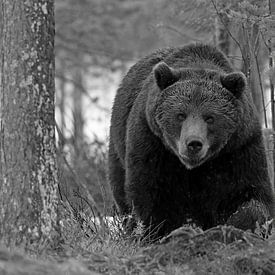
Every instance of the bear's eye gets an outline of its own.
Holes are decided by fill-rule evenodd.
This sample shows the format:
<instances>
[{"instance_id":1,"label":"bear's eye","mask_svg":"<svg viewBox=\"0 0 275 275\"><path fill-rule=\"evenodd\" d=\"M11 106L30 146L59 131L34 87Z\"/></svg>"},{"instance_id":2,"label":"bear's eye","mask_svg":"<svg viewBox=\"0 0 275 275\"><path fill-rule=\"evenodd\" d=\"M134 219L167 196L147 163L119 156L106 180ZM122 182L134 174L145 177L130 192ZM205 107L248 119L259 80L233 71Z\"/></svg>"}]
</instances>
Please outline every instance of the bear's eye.
<instances>
[{"instance_id":1,"label":"bear's eye","mask_svg":"<svg viewBox=\"0 0 275 275\"><path fill-rule=\"evenodd\" d=\"M178 113L180 114L177 114L177 119L180 121L184 121L186 118L186 114L182 113Z\"/></svg>"},{"instance_id":2,"label":"bear's eye","mask_svg":"<svg viewBox=\"0 0 275 275\"><path fill-rule=\"evenodd\" d=\"M214 122L214 117L212 116L206 116L205 118L205 122L209 124L213 124Z\"/></svg>"}]
</instances>

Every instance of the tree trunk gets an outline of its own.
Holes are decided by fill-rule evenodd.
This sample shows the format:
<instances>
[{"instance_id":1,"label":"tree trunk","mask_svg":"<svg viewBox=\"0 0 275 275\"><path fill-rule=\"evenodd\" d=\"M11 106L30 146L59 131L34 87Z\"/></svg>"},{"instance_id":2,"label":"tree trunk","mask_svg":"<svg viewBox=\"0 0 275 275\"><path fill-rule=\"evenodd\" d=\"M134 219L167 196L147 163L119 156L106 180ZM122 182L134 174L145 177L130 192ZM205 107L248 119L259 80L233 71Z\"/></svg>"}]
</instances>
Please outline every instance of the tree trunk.
<instances>
[{"instance_id":1,"label":"tree trunk","mask_svg":"<svg viewBox=\"0 0 275 275\"><path fill-rule=\"evenodd\" d=\"M55 133L54 104L54 0L0 0L0 23L2 27L1 50L0 118L0 238L6 242L21 243L19 242L53 237L57 223L57 179Z\"/></svg>"},{"instance_id":2,"label":"tree trunk","mask_svg":"<svg viewBox=\"0 0 275 275\"><path fill-rule=\"evenodd\" d=\"M60 112L60 129L63 135L64 135L66 126L65 125L65 97L66 99L65 90L65 80L61 79L60 80L60 87L59 85L60 91L60 100L59 104Z\"/></svg>"},{"instance_id":3,"label":"tree trunk","mask_svg":"<svg viewBox=\"0 0 275 275\"><path fill-rule=\"evenodd\" d=\"M82 156L81 155L83 151L84 133L84 122L82 106L83 106L82 99L82 93L81 88L83 84L82 73L80 69L75 70L75 71L73 75L74 83L75 83L73 91L73 97L72 95L73 101L73 135L74 157L74 164L75 168L78 166Z\"/></svg>"},{"instance_id":4,"label":"tree trunk","mask_svg":"<svg viewBox=\"0 0 275 275\"><path fill-rule=\"evenodd\" d=\"M270 36L268 42L269 63L269 68L272 73L274 69L274 67L273 60L275 44L275 34L274 36L275 30L275 24L271 24L269 32ZM274 80L270 75L269 80L270 88L271 106L272 126L273 131L275 131L275 98L274 91ZM269 0L269 10L271 15L274 20L275 18L275 4L273 1ZM274 160L275 158L275 150L274 152ZM275 171L275 166L274 169Z\"/></svg>"},{"instance_id":5,"label":"tree trunk","mask_svg":"<svg viewBox=\"0 0 275 275\"><path fill-rule=\"evenodd\" d=\"M258 113L258 116L262 124L267 126L266 119L264 121L265 115L265 104L263 104L264 100L264 94L261 85L262 85L261 72L260 68L262 67L262 62L261 58L257 57L260 51L260 42L258 38L259 32L259 27L257 24L251 25L247 24L247 26L243 30L242 34L244 38L242 42L243 46L243 50L246 54L247 67L243 69L247 76L248 80L248 84L250 88L254 104Z\"/></svg>"}]
</instances>

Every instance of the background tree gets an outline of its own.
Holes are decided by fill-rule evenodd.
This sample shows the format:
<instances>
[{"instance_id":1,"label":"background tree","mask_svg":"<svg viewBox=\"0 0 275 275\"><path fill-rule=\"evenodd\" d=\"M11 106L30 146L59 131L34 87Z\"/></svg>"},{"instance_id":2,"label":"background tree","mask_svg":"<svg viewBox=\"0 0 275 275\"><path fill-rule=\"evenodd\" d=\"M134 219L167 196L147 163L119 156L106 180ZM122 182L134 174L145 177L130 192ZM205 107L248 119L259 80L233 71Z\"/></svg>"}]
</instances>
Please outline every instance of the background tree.
<instances>
[{"instance_id":1,"label":"background tree","mask_svg":"<svg viewBox=\"0 0 275 275\"><path fill-rule=\"evenodd\" d=\"M30 0L26 1L16 0L12 1L6 0L1 0L0 16L1 20L1 56L0 113L1 126L0 131L0 202L1 213L0 218L0 236L3 241L7 242L11 241L16 243L28 240L50 238L54 236L57 223L57 179L55 137L54 102L54 0Z\"/></svg>"}]
</instances>

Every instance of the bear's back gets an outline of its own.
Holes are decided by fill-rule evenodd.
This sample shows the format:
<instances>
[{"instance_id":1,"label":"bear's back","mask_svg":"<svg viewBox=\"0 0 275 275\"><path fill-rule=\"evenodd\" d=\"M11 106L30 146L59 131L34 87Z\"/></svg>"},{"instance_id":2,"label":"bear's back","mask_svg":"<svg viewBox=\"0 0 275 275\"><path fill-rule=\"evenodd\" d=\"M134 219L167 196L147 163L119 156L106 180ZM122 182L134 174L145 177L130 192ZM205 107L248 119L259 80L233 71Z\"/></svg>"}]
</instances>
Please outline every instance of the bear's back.
<instances>
[{"instance_id":1,"label":"bear's back","mask_svg":"<svg viewBox=\"0 0 275 275\"><path fill-rule=\"evenodd\" d=\"M208 69L212 70L216 70L220 72L232 72L233 69L226 56L216 48L212 46L203 44L191 44L186 46L174 49L173 53L167 57L164 61L172 67L185 68Z\"/></svg>"},{"instance_id":2,"label":"bear's back","mask_svg":"<svg viewBox=\"0 0 275 275\"><path fill-rule=\"evenodd\" d=\"M116 116L117 111L120 113L128 114L130 110L127 109L132 106L135 99L142 88L144 80L148 77L151 72L153 67L157 64L162 61L170 54L175 50L172 48L167 48L165 49L161 49L154 52L141 59L130 68L126 75L123 79L117 91L113 107L113 115L116 121Z\"/></svg>"}]
</instances>

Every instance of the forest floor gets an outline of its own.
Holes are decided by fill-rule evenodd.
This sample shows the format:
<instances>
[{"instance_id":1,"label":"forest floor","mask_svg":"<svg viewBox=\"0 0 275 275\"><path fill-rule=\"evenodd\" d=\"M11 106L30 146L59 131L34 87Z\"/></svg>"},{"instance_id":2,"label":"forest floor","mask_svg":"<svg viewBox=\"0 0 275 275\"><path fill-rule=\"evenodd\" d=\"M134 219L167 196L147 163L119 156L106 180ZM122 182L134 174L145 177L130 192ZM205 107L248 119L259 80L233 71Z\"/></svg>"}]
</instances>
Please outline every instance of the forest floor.
<instances>
[{"instance_id":1,"label":"forest floor","mask_svg":"<svg viewBox=\"0 0 275 275\"><path fill-rule=\"evenodd\" d=\"M228 226L218 226L205 231L186 226L178 229L157 243L145 246L130 239L114 238L113 232L108 235L97 232L93 238L75 227L67 225L67 238L60 247L51 248L44 244L32 249L17 250L4 248L0 249L0 274L17 275L64 274L68 275L109 274L215 274L275 274L275 236L274 232L268 239L262 239L259 235L244 231ZM69 231L74 233L70 235Z\"/></svg>"}]
</instances>

